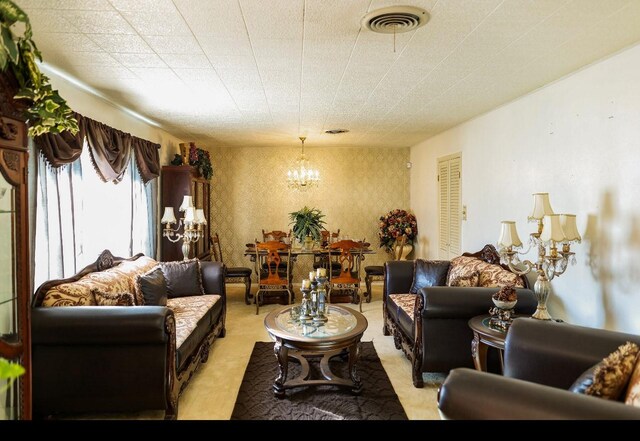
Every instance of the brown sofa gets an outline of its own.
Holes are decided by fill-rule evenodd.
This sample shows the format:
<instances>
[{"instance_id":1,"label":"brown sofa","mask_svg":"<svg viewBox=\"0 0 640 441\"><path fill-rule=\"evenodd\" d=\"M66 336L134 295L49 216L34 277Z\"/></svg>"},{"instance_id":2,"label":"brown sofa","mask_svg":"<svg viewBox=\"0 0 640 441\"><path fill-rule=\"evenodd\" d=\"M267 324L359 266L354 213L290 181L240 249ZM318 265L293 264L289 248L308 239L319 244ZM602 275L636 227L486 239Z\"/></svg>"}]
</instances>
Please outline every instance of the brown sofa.
<instances>
[{"instance_id":1,"label":"brown sofa","mask_svg":"<svg viewBox=\"0 0 640 441\"><path fill-rule=\"evenodd\" d=\"M199 262L201 281L205 293L167 299L167 306L147 306L136 300L136 306L96 306L90 291L97 285L112 290L115 286L128 287L133 294L135 276L143 274L159 263L141 254L127 259L114 257L106 250L95 263L68 279L48 281L39 287L34 296L32 305L33 397L34 415L42 417L59 413L92 412L120 412L163 409L168 420L177 418L179 396L200 364L207 361L210 347L216 337L224 337L226 308L225 265L218 262Z\"/></svg>"},{"instance_id":2,"label":"brown sofa","mask_svg":"<svg viewBox=\"0 0 640 441\"><path fill-rule=\"evenodd\" d=\"M391 261L385 263L385 270L383 294L383 335L393 335L396 348L401 349L412 363L412 378L415 387L423 387L422 372L447 372L458 367L473 367L471 344L473 334L468 325L468 320L477 315L487 314L493 303L490 297L500 289L496 287L458 287L446 286L450 265L450 261L420 261L422 272L416 277L416 261ZM518 301L516 308L517 314L531 314L535 311L537 303L526 279L524 277L521 284L525 287L517 289ZM499 256L492 245L487 245L479 252L462 256L472 257L491 265L499 265ZM489 353L491 365L498 366L497 353ZM412 290L414 282L422 288Z\"/></svg>"},{"instance_id":3,"label":"brown sofa","mask_svg":"<svg viewBox=\"0 0 640 441\"><path fill-rule=\"evenodd\" d=\"M504 376L462 368L452 370L439 391L439 408L446 419L561 419L631 419L640 420L640 408L619 402L572 392L568 390L577 378L586 370L600 361L619 346L628 341L640 344L640 336L561 323L519 317L511 326L505 344L504 365Z\"/></svg>"}]
</instances>

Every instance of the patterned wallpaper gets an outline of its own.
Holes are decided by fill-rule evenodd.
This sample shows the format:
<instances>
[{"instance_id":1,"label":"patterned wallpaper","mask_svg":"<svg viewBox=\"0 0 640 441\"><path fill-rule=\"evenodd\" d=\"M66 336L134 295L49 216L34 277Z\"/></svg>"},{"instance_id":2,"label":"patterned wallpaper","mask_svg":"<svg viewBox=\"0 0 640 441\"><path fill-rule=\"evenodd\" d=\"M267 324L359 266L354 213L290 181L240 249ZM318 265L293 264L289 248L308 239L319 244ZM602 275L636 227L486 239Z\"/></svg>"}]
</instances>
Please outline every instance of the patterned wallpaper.
<instances>
[{"instance_id":1,"label":"patterned wallpaper","mask_svg":"<svg viewBox=\"0 0 640 441\"><path fill-rule=\"evenodd\" d=\"M211 183L211 231L219 234L225 263L229 266L251 266L249 258L243 255L245 244L262 238L261 230L290 230L288 213L306 206L319 208L325 215L326 227L332 231L341 229L341 235L354 239L366 239L378 253L366 257L365 265L381 265L389 256L377 245L377 219L384 213L395 208L409 208L409 171L406 167L409 157L409 148L389 149L367 148L309 148L305 150L312 167L319 170L321 181L318 186L301 193L286 187L286 175L300 153L300 148L272 148L236 147L232 148L209 148L215 173ZM294 283L299 283L312 264L312 256L300 256L294 276Z\"/></svg>"}]
</instances>

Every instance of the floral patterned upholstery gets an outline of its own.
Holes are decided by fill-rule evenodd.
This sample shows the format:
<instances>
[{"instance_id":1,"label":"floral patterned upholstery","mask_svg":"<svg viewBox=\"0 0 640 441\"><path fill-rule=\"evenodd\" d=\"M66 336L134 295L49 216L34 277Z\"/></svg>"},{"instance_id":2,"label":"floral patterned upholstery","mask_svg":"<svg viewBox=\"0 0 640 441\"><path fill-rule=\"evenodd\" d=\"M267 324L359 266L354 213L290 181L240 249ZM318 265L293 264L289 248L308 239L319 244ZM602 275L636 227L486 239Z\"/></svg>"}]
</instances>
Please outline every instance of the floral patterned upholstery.
<instances>
[{"instance_id":1,"label":"floral patterned upholstery","mask_svg":"<svg viewBox=\"0 0 640 441\"><path fill-rule=\"evenodd\" d=\"M399 310L403 310L413 322L414 316L414 311L416 299L416 294L391 294L387 297L398 307Z\"/></svg>"},{"instance_id":2,"label":"floral patterned upholstery","mask_svg":"<svg viewBox=\"0 0 640 441\"><path fill-rule=\"evenodd\" d=\"M478 286L483 287L502 287L508 285L513 285L517 288L524 288L524 283L521 277L516 274L509 271L496 264L490 264L474 257L464 256L460 256L451 260L449 271L447 278L447 286L451 286L451 282L456 279L469 278L475 272L480 273Z\"/></svg>"},{"instance_id":3,"label":"floral patterned upholstery","mask_svg":"<svg viewBox=\"0 0 640 441\"><path fill-rule=\"evenodd\" d=\"M222 298L218 295L199 295L183 297L171 298L167 300L167 305L174 313L176 324L176 346L180 347L197 326L198 322L213 306L217 302Z\"/></svg>"},{"instance_id":4,"label":"floral patterned upholstery","mask_svg":"<svg viewBox=\"0 0 640 441\"><path fill-rule=\"evenodd\" d=\"M102 292L109 294L134 293L137 306L143 304L139 299L139 295L135 287L135 276L144 273L155 266L158 262L148 257L142 256L135 260L122 262L114 267L100 272L91 272L75 282L61 284L51 288L45 295L41 305L47 307L70 306L94 306L97 304L91 289L98 289Z\"/></svg>"}]
</instances>

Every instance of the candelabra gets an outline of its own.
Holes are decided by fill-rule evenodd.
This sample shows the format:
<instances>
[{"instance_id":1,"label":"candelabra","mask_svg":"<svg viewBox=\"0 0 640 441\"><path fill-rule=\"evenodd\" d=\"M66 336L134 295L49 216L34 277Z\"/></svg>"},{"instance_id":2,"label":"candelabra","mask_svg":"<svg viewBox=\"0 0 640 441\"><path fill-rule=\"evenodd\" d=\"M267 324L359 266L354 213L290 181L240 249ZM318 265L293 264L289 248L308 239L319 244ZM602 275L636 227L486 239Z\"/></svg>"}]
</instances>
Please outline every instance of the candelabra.
<instances>
[{"instance_id":1,"label":"candelabra","mask_svg":"<svg viewBox=\"0 0 640 441\"><path fill-rule=\"evenodd\" d=\"M327 299L326 294L327 271L326 268L318 268L316 272L309 272L309 279L303 279L301 290L303 294L299 319L300 323L312 323L320 325L328 321L326 314Z\"/></svg>"},{"instance_id":2,"label":"candelabra","mask_svg":"<svg viewBox=\"0 0 640 441\"><path fill-rule=\"evenodd\" d=\"M191 244L196 242L203 237L203 227L207 222L205 218L203 209L198 209L194 208L191 196L184 196L183 202L179 208L179 211L184 213L184 217L177 222L173 207L165 207L163 216L160 223L164 225L163 236L173 243L178 242L181 238L183 241L182 248L183 260L187 260L190 256ZM172 229L172 224L177 224L176 228ZM181 227L183 227L183 234L179 233Z\"/></svg>"},{"instance_id":3,"label":"candelabra","mask_svg":"<svg viewBox=\"0 0 640 441\"><path fill-rule=\"evenodd\" d=\"M529 248L522 252L515 251L514 248L522 248L523 245L518 235L514 221L502 221L500 238L498 244L502 261L507 264L512 271L519 275L525 275L534 270L537 272L537 279L534 286L534 292L538 303L536 311L531 317L543 320L552 320L546 305L551 290L550 281L554 278L561 275L566 271L569 261L575 265L575 255L570 248L571 243L580 243L581 239L576 226L576 216L572 214L554 214L550 205L548 193L534 193L534 208L528 219L532 222L538 222L538 231L530 234ZM538 252L537 262L532 262L528 260L520 261L518 254L526 255L532 247L536 247ZM520 264L524 265L524 269L515 268ZM558 250L560 243L563 247Z\"/></svg>"}]
</instances>

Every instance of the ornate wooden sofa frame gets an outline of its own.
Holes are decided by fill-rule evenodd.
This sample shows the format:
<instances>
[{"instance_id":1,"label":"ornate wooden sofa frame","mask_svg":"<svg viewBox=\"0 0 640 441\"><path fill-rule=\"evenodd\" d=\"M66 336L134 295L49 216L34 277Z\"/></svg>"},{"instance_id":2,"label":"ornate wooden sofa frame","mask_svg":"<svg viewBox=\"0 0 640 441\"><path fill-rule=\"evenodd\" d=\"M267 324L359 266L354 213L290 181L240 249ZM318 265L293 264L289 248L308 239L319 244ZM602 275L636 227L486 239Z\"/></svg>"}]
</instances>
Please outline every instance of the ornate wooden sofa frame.
<instances>
[{"instance_id":1,"label":"ornate wooden sofa frame","mask_svg":"<svg viewBox=\"0 0 640 441\"><path fill-rule=\"evenodd\" d=\"M35 388L34 409L37 415L45 416L53 412L78 412L165 409L165 419L177 419L179 397L200 365L208 360L210 348L215 338L225 336L226 297L225 286L225 265L218 262L200 262L205 293L219 295L220 311L208 328L191 331L204 335L178 367L178 348L176 344L176 316L170 308L162 306L134 306L130 307L112 306L44 307L42 301L49 290L58 285L77 281L90 273L104 271L126 261L134 261L144 255L138 254L130 258L115 257L106 249L94 263L70 278L45 282L35 292L32 302L32 325L34 354L33 371ZM79 383L90 390L69 398L68 388L75 388ZM97 371L109 371L109 379L91 377ZM131 388L121 396L113 396L113 388L124 391L123 383ZM56 368L65 366L74 362L73 368L55 372ZM97 361L112 364L111 368L96 366ZM71 378L71 372L75 375L86 375L85 379ZM129 361L125 370L117 363ZM214 314L215 303L205 314ZM63 397L56 402L56 395Z\"/></svg>"}]
</instances>

